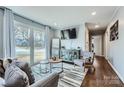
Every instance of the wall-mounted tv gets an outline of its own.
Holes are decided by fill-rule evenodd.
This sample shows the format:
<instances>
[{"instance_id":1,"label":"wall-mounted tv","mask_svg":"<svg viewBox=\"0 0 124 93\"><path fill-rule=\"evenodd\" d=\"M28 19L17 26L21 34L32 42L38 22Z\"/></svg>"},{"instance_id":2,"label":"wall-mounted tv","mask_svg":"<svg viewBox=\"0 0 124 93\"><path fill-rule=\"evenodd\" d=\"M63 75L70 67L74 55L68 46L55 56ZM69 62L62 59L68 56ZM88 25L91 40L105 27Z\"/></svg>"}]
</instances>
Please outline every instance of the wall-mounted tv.
<instances>
[{"instance_id":1,"label":"wall-mounted tv","mask_svg":"<svg viewBox=\"0 0 124 93\"><path fill-rule=\"evenodd\" d=\"M61 30L61 39L76 39L77 37L76 28L72 28L72 29Z\"/></svg>"}]
</instances>

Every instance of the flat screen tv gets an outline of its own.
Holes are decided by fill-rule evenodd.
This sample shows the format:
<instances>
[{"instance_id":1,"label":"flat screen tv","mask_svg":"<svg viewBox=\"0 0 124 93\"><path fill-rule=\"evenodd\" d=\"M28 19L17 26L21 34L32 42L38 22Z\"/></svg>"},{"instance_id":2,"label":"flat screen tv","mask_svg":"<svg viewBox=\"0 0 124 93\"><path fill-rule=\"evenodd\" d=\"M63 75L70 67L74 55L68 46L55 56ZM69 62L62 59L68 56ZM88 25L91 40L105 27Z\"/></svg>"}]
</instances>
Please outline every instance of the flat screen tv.
<instances>
[{"instance_id":1,"label":"flat screen tv","mask_svg":"<svg viewBox=\"0 0 124 93\"><path fill-rule=\"evenodd\" d=\"M74 29L69 30L69 38L71 39L75 39L76 37L76 28L72 28Z\"/></svg>"},{"instance_id":2,"label":"flat screen tv","mask_svg":"<svg viewBox=\"0 0 124 93\"><path fill-rule=\"evenodd\" d=\"M72 28L72 29L61 30L61 39L76 39L77 35L76 37L76 28Z\"/></svg>"}]
</instances>

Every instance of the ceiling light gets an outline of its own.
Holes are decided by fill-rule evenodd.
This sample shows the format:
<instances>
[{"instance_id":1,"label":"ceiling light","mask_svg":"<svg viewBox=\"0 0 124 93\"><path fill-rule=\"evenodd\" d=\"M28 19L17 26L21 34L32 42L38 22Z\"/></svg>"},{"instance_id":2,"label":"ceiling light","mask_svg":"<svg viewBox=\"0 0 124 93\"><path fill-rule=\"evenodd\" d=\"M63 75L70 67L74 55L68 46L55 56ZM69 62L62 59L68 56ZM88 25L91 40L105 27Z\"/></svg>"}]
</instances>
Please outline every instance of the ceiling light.
<instances>
[{"instance_id":1,"label":"ceiling light","mask_svg":"<svg viewBox=\"0 0 124 93\"><path fill-rule=\"evenodd\" d=\"M98 28L99 26L100 25L95 25L95 28Z\"/></svg>"},{"instance_id":2,"label":"ceiling light","mask_svg":"<svg viewBox=\"0 0 124 93\"><path fill-rule=\"evenodd\" d=\"M95 15L96 15L96 11L95 11L90 14Z\"/></svg>"},{"instance_id":3,"label":"ceiling light","mask_svg":"<svg viewBox=\"0 0 124 93\"><path fill-rule=\"evenodd\" d=\"M55 26L58 24L54 23Z\"/></svg>"}]
</instances>

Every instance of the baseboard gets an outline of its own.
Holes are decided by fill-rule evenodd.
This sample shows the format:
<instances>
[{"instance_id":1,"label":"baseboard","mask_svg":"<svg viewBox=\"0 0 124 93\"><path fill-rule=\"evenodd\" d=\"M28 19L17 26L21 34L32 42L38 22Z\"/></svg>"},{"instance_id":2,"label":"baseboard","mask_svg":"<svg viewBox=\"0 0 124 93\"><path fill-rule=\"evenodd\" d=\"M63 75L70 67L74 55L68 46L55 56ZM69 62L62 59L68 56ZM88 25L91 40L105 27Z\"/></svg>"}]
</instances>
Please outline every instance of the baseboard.
<instances>
[{"instance_id":1,"label":"baseboard","mask_svg":"<svg viewBox=\"0 0 124 93\"><path fill-rule=\"evenodd\" d=\"M111 63L108 59L105 58L109 64L118 76L119 78L122 82L124 85L124 79L123 78L113 65Z\"/></svg>"},{"instance_id":2,"label":"baseboard","mask_svg":"<svg viewBox=\"0 0 124 93\"><path fill-rule=\"evenodd\" d=\"M97 57L104 57L104 55L94 55Z\"/></svg>"}]
</instances>

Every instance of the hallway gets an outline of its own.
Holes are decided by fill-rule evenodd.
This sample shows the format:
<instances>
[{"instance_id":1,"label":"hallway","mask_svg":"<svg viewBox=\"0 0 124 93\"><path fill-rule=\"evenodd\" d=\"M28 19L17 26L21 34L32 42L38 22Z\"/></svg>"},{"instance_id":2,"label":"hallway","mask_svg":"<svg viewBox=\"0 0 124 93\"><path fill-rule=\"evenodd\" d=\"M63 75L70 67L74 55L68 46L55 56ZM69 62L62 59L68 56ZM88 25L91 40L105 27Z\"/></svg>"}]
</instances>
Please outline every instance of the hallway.
<instances>
[{"instance_id":1,"label":"hallway","mask_svg":"<svg viewBox=\"0 0 124 93\"><path fill-rule=\"evenodd\" d=\"M124 86L123 84L118 77L114 71L109 64L108 64L106 59L102 57L97 57L99 56L95 57L95 61L94 64L95 68L95 72L93 73L88 72L82 84L82 87L119 87Z\"/></svg>"}]
</instances>

